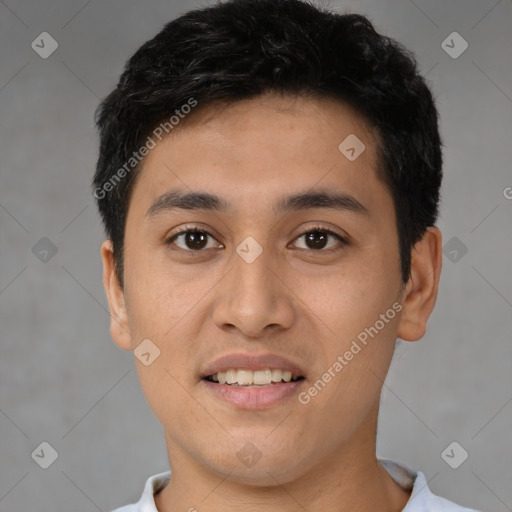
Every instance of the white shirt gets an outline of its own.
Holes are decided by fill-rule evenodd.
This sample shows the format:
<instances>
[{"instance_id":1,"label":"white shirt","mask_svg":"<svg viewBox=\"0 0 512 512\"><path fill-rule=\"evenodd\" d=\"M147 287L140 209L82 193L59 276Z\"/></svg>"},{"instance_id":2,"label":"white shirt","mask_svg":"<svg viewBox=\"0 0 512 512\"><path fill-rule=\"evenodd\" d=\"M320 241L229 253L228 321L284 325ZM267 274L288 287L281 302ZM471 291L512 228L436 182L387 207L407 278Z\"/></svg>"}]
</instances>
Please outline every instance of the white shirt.
<instances>
[{"instance_id":1,"label":"white shirt","mask_svg":"<svg viewBox=\"0 0 512 512\"><path fill-rule=\"evenodd\" d=\"M412 491L409 499L405 507L401 512L479 512L474 509L466 508L458 505L448 500L433 494L430 490L425 477L423 473L419 471L413 471L406 466L393 461L389 459L383 459L379 458L378 461L388 472L393 480L406 491ZM147 479L141 498L137 503L118 508L111 512L158 512L155 505L154 496L166 486L170 479L170 471L154 475Z\"/></svg>"}]
</instances>

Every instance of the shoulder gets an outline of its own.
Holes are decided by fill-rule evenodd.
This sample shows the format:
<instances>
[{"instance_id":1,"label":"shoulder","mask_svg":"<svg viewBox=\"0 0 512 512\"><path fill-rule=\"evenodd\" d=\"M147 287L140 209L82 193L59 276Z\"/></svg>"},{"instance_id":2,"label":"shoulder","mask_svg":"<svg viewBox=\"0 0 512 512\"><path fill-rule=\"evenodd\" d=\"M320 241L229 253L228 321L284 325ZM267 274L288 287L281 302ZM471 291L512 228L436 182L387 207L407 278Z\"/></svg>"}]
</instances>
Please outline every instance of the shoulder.
<instances>
[{"instance_id":1,"label":"shoulder","mask_svg":"<svg viewBox=\"0 0 512 512\"><path fill-rule=\"evenodd\" d=\"M402 512L480 512L474 509L464 507L434 494L430 489L424 474L420 471L414 471L404 465L388 459L378 459L380 464L385 468L396 483L406 490L411 492L410 498Z\"/></svg>"},{"instance_id":2,"label":"shoulder","mask_svg":"<svg viewBox=\"0 0 512 512\"><path fill-rule=\"evenodd\" d=\"M152 476L147 479L141 497L137 503L126 505L111 511L112 512L158 512L155 505L154 496L156 494L166 486L170 479L170 471L166 471Z\"/></svg>"},{"instance_id":3,"label":"shoulder","mask_svg":"<svg viewBox=\"0 0 512 512\"><path fill-rule=\"evenodd\" d=\"M429 488L425 475L418 470L411 496L407 505L403 512L479 512L474 509L464 507L444 498L434 494Z\"/></svg>"}]
</instances>

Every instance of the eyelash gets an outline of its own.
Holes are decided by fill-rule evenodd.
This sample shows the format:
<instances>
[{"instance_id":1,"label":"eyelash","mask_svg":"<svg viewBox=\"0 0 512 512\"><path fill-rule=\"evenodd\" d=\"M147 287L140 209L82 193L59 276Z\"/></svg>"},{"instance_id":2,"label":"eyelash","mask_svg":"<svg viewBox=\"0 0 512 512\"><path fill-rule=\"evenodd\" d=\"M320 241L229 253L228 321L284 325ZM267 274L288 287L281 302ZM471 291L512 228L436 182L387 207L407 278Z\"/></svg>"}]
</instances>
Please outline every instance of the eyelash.
<instances>
[{"instance_id":1,"label":"eyelash","mask_svg":"<svg viewBox=\"0 0 512 512\"><path fill-rule=\"evenodd\" d=\"M320 232L334 237L344 246L349 244L348 240L340 235L324 227L317 225L309 228L298 235L295 239L296 240L307 234ZM175 240L181 235L192 232L195 233L202 233L207 235L214 239L216 237L206 229L195 227L184 227L183 229L175 233L169 238L165 240L166 245L172 245ZM311 249L301 249L304 250L309 250L315 252L327 252L329 253L333 251L339 250L339 248L331 248L329 249L321 249L317 250ZM200 250L184 249L178 248L179 250L190 253L195 253L204 252L204 249Z\"/></svg>"}]
</instances>

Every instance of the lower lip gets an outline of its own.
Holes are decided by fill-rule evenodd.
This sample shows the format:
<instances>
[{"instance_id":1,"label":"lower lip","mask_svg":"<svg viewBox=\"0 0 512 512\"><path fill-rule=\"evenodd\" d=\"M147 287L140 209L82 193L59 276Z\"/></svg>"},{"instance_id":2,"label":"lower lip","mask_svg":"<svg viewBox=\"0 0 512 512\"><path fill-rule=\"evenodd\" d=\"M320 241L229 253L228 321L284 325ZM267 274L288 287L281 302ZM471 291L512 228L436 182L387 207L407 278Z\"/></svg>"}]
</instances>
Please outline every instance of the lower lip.
<instances>
[{"instance_id":1,"label":"lower lip","mask_svg":"<svg viewBox=\"0 0 512 512\"><path fill-rule=\"evenodd\" d=\"M243 409L262 409L274 406L284 399L296 394L298 389L305 381L305 379L286 383L277 383L258 388L236 387L225 384L219 384L203 379L202 381L207 389L223 400L231 403L237 407Z\"/></svg>"}]
</instances>

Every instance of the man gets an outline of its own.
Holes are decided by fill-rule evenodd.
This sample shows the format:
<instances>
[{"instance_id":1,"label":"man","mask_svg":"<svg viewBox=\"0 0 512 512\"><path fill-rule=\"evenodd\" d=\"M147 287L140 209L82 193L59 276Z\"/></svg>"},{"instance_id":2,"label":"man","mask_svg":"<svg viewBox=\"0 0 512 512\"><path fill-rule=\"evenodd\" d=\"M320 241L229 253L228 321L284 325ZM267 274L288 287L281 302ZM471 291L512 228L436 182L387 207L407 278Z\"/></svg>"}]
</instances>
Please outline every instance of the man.
<instances>
[{"instance_id":1,"label":"man","mask_svg":"<svg viewBox=\"0 0 512 512\"><path fill-rule=\"evenodd\" d=\"M414 58L396 42L377 33L368 19L356 14L335 14L298 0L234 0L190 12L169 23L156 37L142 46L128 62L115 90L101 104L96 118L102 140L93 188L108 236L101 249L105 286L111 313L111 336L121 348L134 351L140 382L149 404L164 428L171 471L149 477L140 501L117 511L327 511L469 511L431 493L423 475L391 460L378 459L375 454L379 398L398 337L411 342L422 337L436 300L442 260L440 232L436 225L443 162L437 112L430 91L416 69Z\"/></svg>"}]
</instances>

